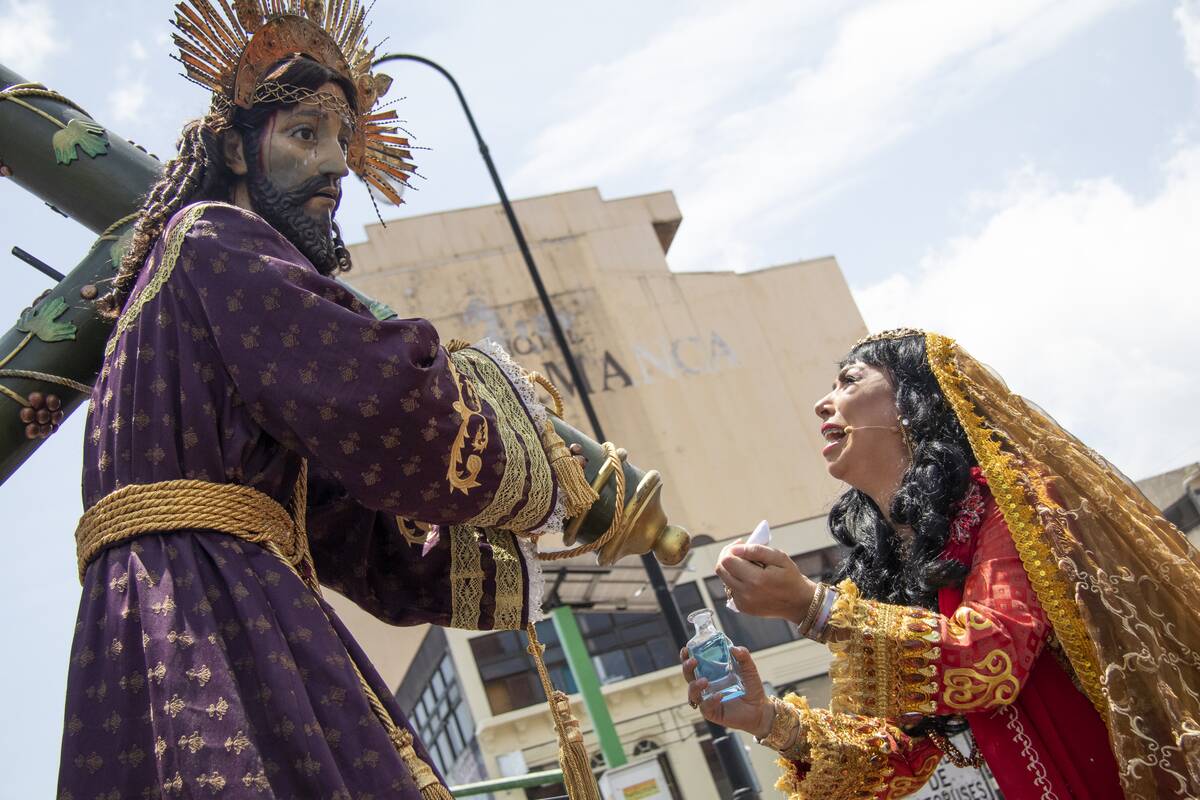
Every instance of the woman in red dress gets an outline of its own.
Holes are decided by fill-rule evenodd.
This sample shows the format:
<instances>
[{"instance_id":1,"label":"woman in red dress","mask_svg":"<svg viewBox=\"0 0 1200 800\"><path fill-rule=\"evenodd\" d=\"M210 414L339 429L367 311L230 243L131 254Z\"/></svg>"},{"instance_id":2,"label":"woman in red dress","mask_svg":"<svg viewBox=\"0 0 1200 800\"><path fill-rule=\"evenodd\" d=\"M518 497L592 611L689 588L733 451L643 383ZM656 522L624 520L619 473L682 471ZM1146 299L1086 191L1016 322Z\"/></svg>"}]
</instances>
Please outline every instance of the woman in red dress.
<instances>
[{"instance_id":1,"label":"woman in red dress","mask_svg":"<svg viewBox=\"0 0 1200 800\"><path fill-rule=\"evenodd\" d=\"M809 638L827 643L833 653L831 709L811 709L803 697L767 698L748 651L734 648L748 688L744 698L700 701L706 681L694 678L695 661L682 652L690 702L712 721L749 732L782 755L779 787L792 798L900 798L919 789L943 757L961 765L988 763L1007 799L1200 797L1200 555L1115 469L945 337L904 328L865 338L844 359L832 390L817 403L829 473L850 486L830 510L830 530L850 551L833 586L811 582L781 550L737 543L724 552L716 570L743 613L789 619ZM947 737L969 730L970 750L960 752Z\"/></svg>"}]
</instances>

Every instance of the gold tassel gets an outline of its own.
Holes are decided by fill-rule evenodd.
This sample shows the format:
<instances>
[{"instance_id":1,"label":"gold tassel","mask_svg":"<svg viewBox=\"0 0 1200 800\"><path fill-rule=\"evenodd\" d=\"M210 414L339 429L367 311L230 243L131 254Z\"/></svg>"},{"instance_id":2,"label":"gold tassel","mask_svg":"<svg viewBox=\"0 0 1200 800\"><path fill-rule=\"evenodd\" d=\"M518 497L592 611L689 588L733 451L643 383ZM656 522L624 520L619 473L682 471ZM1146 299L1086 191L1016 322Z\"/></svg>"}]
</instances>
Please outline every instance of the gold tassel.
<instances>
[{"instance_id":1,"label":"gold tassel","mask_svg":"<svg viewBox=\"0 0 1200 800\"><path fill-rule=\"evenodd\" d=\"M410 772L412 778L419 788L423 800L454 800L448 788L440 782L432 768L419 757L415 749L410 731L397 727L390 731L393 741Z\"/></svg>"},{"instance_id":2,"label":"gold tassel","mask_svg":"<svg viewBox=\"0 0 1200 800\"><path fill-rule=\"evenodd\" d=\"M583 468L573 456L565 442L556 432L551 421L547 420L541 436L542 444L564 498L564 509L567 518L574 518L588 511L599 498L597 491L588 481ZM551 397L554 404L553 413L561 419L564 411L562 397L551 381L539 373L531 372L527 374L532 383L542 387Z\"/></svg>"},{"instance_id":3,"label":"gold tassel","mask_svg":"<svg viewBox=\"0 0 1200 800\"><path fill-rule=\"evenodd\" d=\"M588 481L583 468L572 455L567 445L554 429L552 423L547 421L542 434L542 444L559 486L563 493L565 514L567 518L574 518L588 511L599 499L599 495Z\"/></svg>"},{"instance_id":4,"label":"gold tassel","mask_svg":"<svg viewBox=\"0 0 1200 800\"><path fill-rule=\"evenodd\" d=\"M563 775L563 782L570 800L602 800L586 749L579 723L571 714L568 696L553 687L543 660L544 646L538 641L534 625L530 623L526 628L529 644L527 649L533 658L548 701L559 744L559 762Z\"/></svg>"},{"instance_id":5,"label":"gold tassel","mask_svg":"<svg viewBox=\"0 0 1200 800\"><path fill-rule=\"evenodd\" d=\"M559 763L563 773L563 780L568 796L572 800L601 800L597 783L590 762L579 723L571 714L568 697L564 692L556 690L553 692L552 713L556 718L556 725L561 721L559 740Z\"/></svg>"}]
</instances>

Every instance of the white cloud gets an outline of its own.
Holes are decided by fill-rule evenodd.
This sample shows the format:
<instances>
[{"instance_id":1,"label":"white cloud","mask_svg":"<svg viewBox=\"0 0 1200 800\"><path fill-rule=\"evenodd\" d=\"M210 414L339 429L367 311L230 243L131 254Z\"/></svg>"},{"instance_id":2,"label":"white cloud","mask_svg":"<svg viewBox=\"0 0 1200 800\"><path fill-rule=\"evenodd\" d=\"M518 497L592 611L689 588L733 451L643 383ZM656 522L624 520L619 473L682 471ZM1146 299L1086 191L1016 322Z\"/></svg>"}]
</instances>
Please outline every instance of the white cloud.
<instances>
[{"instance_id":1,"label":"white cloud","mask_svg":"<svg viewBox=\"0 0 1200 800\"><path fill-rule=\"evenodd\" d=\"M721 120L714 115L717 108L729 106L728 99L753 87L759 80L790 60L791 46L806 27L819 24L834 4L813 2L779 2L775 0L751 0L737 4L695 3L676 25L653 37L646 45L610 63L599 65L585 72L568 90L564 120L543 131L531 144L532 158L514 174L513 183L528 192L554 191L626 174L666 156L683 162L701 155Z\"/></svg>"},{"instance_id":2,"label":"white cloud","mask_svg":"<svg viewBox=\"0 0 1200 800\"><path fill-rule=\"evenodd\" d=\"M63 49L64 44L56 30L55 19L48 3L43 0L8 0L7 6L0 14L0 62L30 80L38 80L47 59Z\"/></svg>"},{"instance_id":3,"label":"white cloud","mask_svg":"<svg viewBox=\"0 0 1200 800\"><path fill-rule=\"evenodd\" d=\"M714 6L696 12L637 51L589 72L570 92L573 115L538 136L530 146L535 155L515 176L519 191L545 191L627 177L638 170L657 170L659 182L676 190L687 219L672 250L672 263L677 269L754 267L751 224L779 226L800 218L813 203L853 181L866 160L952 106L1043 55L1124 0L1082 0L1067 4L1046 0L1021 0L983 5L932 0L878 0L858 4L833 19L821 19L814 8L801 3L767 3Z\"/></svg>"},{"instance_id":4,"label":"white cloud","mask_svg":"<svg viewBox=\"0 0 1200 800\"><path fill-rule=\"evenodd\" d=\"M117 122L127 122L137 119L140 115L148 98L148 88L144 80L138 79L128 79L120 82L116 88L112 90L108 96L108 100L111 110L112 119Z\"/></svg>"},{"instance_id":5,"label":"white cloud","mask_svg":"<svg viewBox=\"0 0 1200 800\"><path fill-rule=\"evenodd\" d=\"M854 292L869 327L920 326L954 335L968 350L997 369L1016 391L1029 396L1067 427L1136 479L1200 460L1200 372L1197 368L1197 320L1195 308L1200 288L1200 143L1180 137L1170 158L1161 167L1161 188L1142 199L1108 176L1067 186L1030 163L1019 167L1000 191L978 191L968 198L967 209L981 220L973 233L952 239L928 252L915 273L898 274ZM1185 0L1175 10L1185 50L1196 77L1200 80L1200 2Z\"/></svg>"},{"instance_id":6,"label":"white cloud","mask_svg":"<svg viewBox=\"0 0 1200 800\"><path fill-rule=\"evenodd\" d=\"M870 328L917 325L954 335L969 351L998 370L1016 391L1028 396L1135 479L1200 459L1200 387L1196 307L1200 286L1200 145L1182 147L1164 168L1163 186L1156 196L1140 201L1110 178L1057 187L1053 178L1027 167L1016 174L1008 190L992 197L993 211L975 234L955 239L927 255L915 276L897 275L854 293Z\"/></svg>"},{"instance_id":7,"label":"white cloud","mask_svg":"<svg viewBox=\"0 0 1200 800\"><path fill-rule=\"evenodd\" d=\"M1184 41L1186 57L1190 67L1195 75L1200 79L1200 0L1182 0L1175 10L1174 15Z\"/></svg>"}]
</instances>

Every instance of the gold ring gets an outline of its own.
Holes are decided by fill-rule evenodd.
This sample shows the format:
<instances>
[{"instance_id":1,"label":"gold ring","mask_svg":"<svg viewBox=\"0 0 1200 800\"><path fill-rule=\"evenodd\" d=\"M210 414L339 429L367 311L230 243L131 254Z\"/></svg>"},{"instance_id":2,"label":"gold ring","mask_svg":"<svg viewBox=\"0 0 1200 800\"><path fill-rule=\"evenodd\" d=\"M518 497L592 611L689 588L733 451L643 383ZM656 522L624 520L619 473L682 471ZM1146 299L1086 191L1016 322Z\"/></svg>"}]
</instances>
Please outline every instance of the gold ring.
<instances>
[{"instance_id":1,"label":"gold ring","mask_svg":"<svg viewBox=\"0 0 1200 800\"><path fill-rule=\"evenodd\" d=\"M728 585L725 585L724 588L726 597L732 600L733 596L732 591Z\"/></svg>"}]
</instances>

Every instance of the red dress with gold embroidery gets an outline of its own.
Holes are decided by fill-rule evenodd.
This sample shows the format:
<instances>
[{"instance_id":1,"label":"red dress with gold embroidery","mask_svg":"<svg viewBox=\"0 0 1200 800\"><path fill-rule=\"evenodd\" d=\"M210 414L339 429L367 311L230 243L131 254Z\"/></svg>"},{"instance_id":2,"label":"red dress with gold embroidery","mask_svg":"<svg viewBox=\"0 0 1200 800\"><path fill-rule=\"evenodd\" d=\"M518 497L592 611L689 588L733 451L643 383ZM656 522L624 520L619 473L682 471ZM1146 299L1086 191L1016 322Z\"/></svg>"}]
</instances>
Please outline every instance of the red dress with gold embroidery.
<instances>
[{"instance_id":1,"label":"red dress with gold embroidery","mask_svg":"<svg viewBox=\"0 0 1200 800\"><path fill-rule=\"evenodd\" d=\"M782 762L787 768L779 786L795 798L898 798L913 793L925 783L942 756L931 740L906 736L901 725L919 715L963 715L1007 800L1086 798L1097 800L1123 797L1103 720L1058 661L1050 625L1034 593L1007 526L979 474L954 521L946 554L971 565L964 585L939 592L939 613L862 599L852 581L843 582L830 626L830 646L834 653L832 710L813 710L795 696L787 699L800 708L806 727L795 759Z\"/></svg>"}]
</instances>

